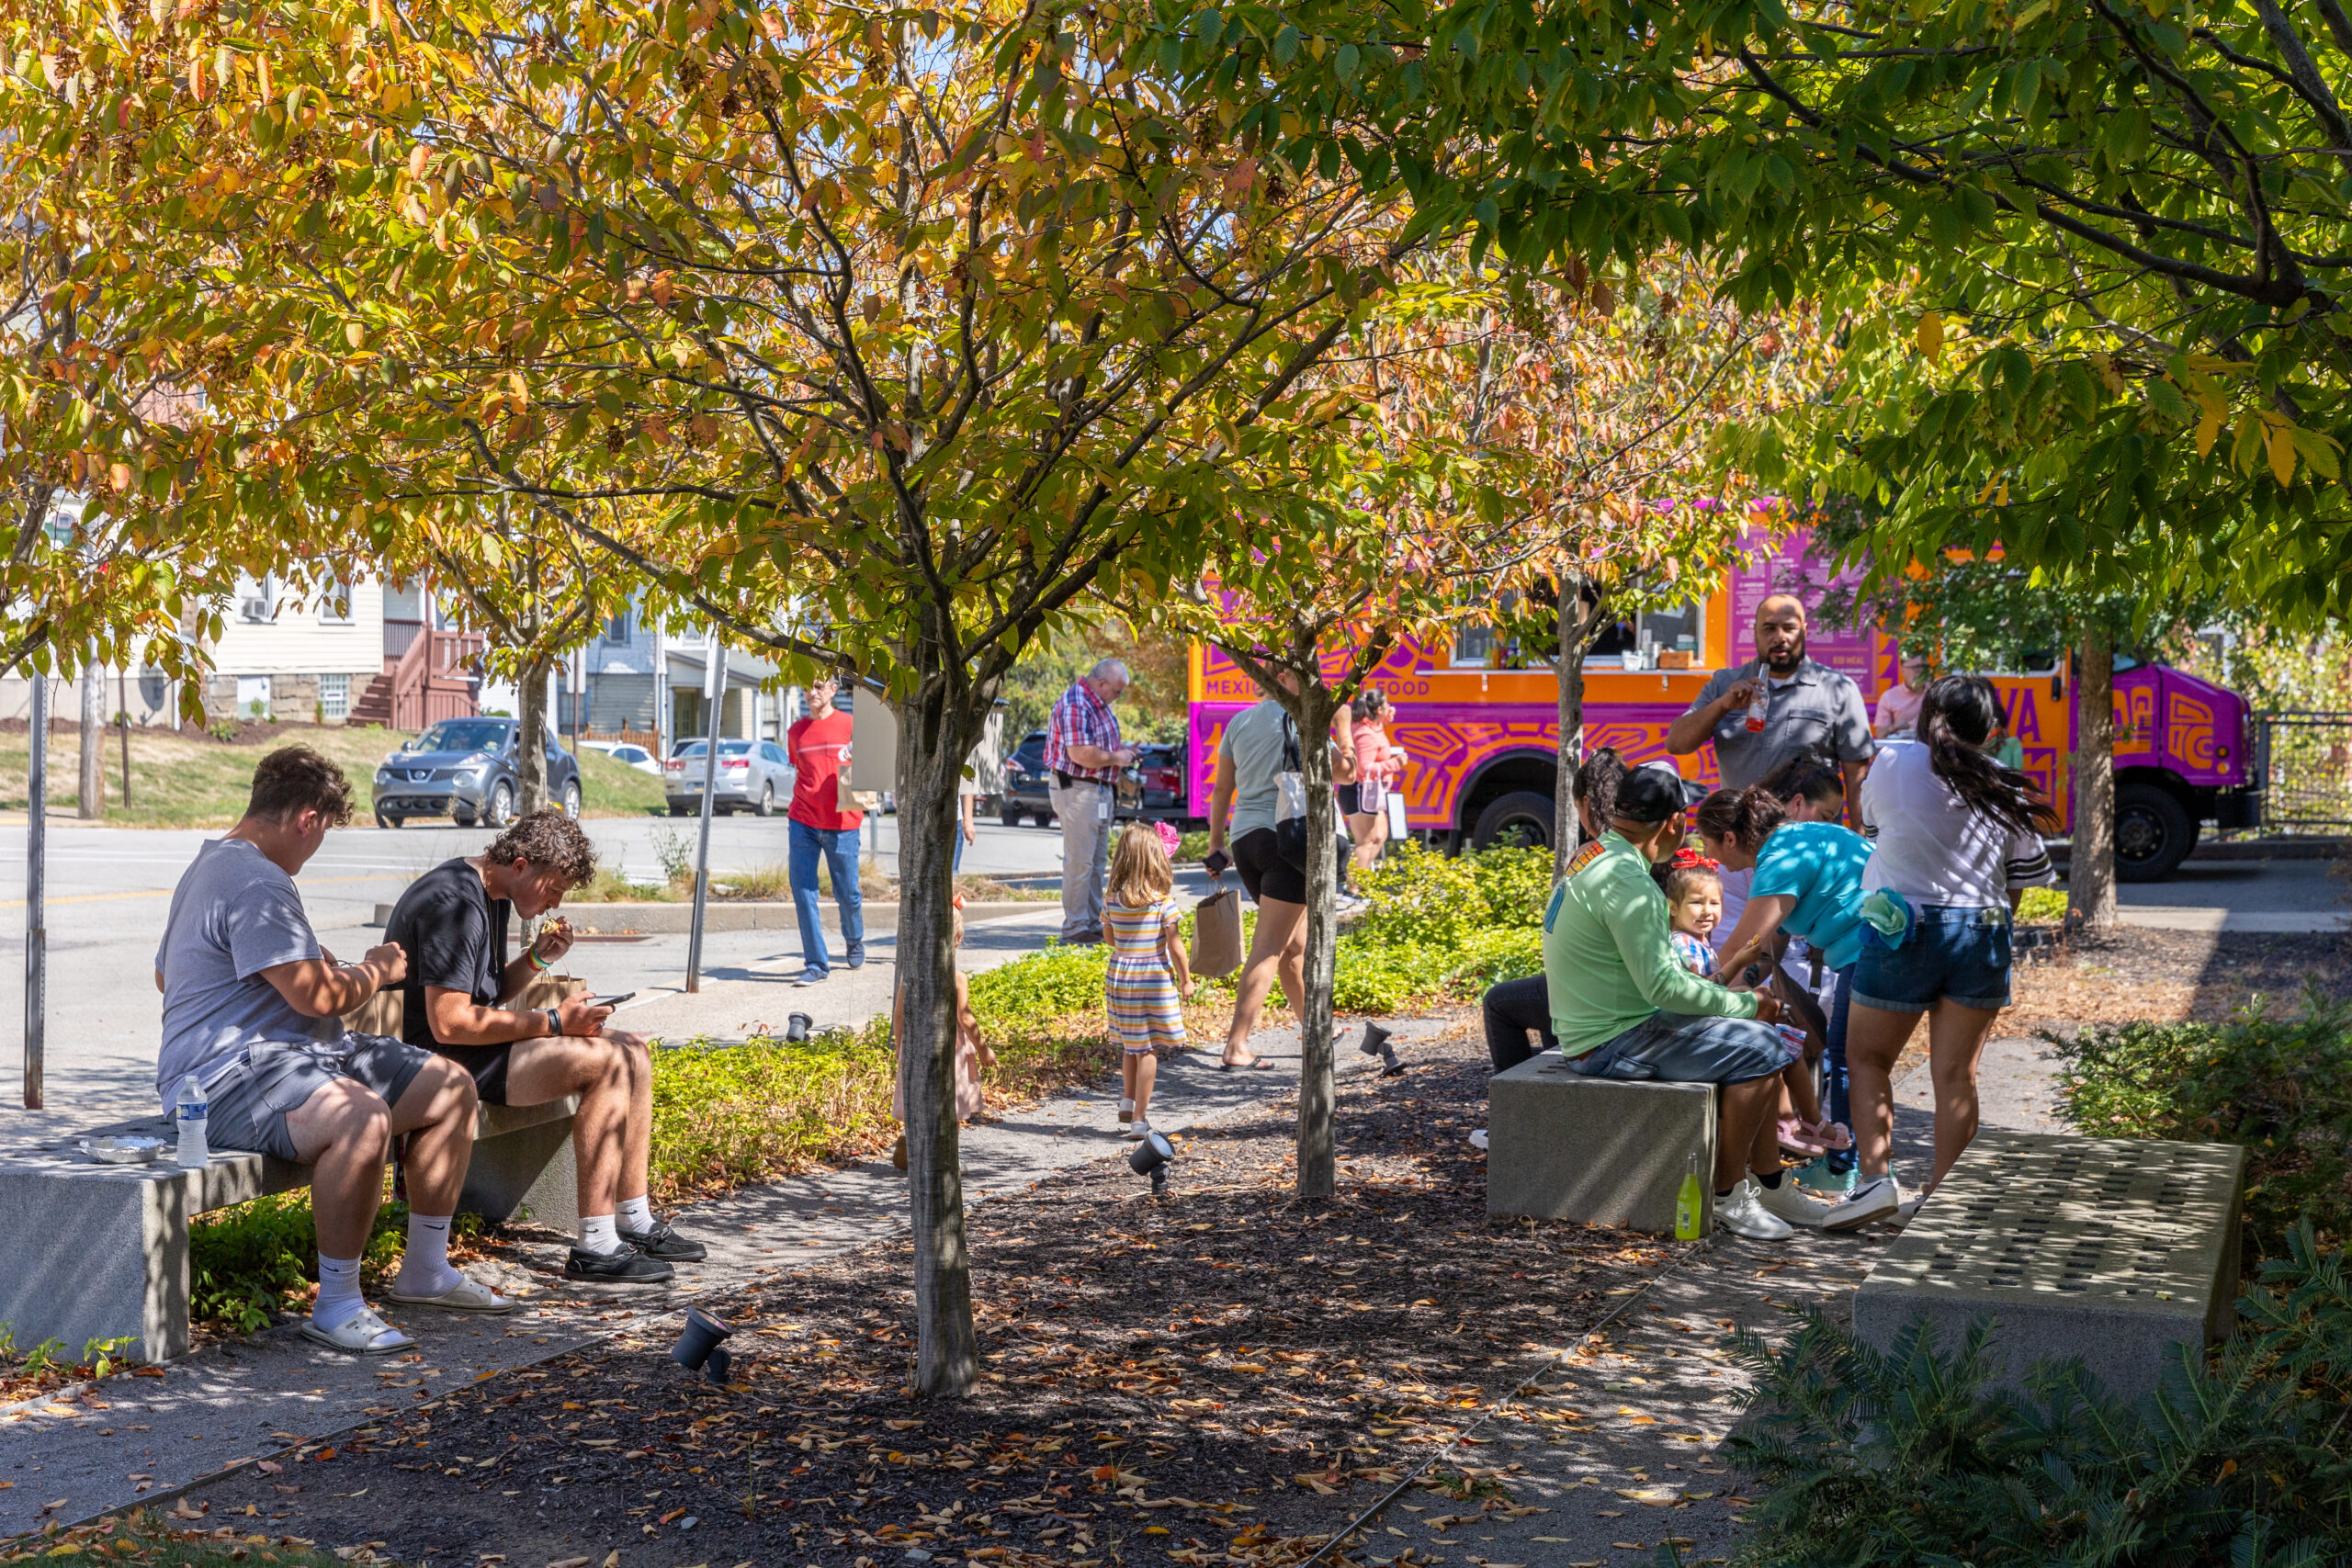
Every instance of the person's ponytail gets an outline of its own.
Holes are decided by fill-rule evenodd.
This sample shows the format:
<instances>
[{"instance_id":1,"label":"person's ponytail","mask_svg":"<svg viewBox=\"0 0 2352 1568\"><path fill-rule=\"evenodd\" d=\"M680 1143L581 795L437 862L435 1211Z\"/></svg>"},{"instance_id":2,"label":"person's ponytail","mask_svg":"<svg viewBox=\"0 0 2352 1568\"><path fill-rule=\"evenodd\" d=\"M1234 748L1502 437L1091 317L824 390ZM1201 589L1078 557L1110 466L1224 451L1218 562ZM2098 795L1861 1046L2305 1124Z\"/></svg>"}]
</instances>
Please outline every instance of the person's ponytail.
<instances>
[{"instance_id":1,"label":"person's ponytail","mask_svg":"<svg viewBox=\"0 0 2352 1568\"><path fill-rule=\"evenodd\" d=\"M1753 853L1785 819L1786 808L1770 787L1760 784L1743 790L1717 789L1702 801L1693 815L1700 833L1708 838L1731 841L1746 852Z\"/></svg>"},{"instance_id":2,"label":"person's ponytail","mask_svg":"<svg viewBox=\"0 0 2352 1568\"><path fill-rule=\"evenodd\" d=\"M1952 675L1934 680L1924 694L1917 728L1917 739L1928 748L1931 770L1951 788L1973 813L2015 830L2057 831L2057 818L2026 774L1999 764L1984 748L2002 725L2002 712L1996 689L1982 676Z\"/></svg>"}]
</instances>

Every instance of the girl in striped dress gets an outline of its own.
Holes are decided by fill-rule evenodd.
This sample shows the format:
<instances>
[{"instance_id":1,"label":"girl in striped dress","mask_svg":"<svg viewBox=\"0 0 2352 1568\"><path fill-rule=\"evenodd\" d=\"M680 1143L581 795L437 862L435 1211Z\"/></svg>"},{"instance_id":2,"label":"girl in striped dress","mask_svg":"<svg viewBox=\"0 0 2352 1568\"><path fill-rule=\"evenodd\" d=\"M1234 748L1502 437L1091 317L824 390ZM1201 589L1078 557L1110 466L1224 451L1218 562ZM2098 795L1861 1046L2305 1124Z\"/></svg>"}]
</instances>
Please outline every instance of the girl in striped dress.
<instances>
[{"instance_id":1,"label":"girl in striped dress","mask_svg":"<svg viewBox=\"0 0 2352 1568\"><path fill-rule=\"evenodd\" d=\"M1148 1134L1148 1108L1156 1072L1156 1046L1180 1047L1186 1040L1181 1003L1193 989L1186 955L1179 935L1179 910L1172 897L1173 876L1168 852L1156 825L1130 824L1119 838L1110 868L1108 894L1103 909L1103 930L1112 950L1106 972L1106 1004L1112 1037L1123 1047L1123 1096L1118 1118L1128 1137L1141 1139Z\"/></svg>"}]
</instances>

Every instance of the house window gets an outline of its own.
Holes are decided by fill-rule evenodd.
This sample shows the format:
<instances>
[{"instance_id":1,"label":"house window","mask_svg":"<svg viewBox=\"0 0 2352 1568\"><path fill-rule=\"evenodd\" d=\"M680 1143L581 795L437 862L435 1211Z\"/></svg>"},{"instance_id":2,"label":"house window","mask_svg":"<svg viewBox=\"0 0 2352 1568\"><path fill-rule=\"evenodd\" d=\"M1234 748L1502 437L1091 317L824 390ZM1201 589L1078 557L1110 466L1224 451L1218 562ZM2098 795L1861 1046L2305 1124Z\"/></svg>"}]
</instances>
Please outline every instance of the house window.
<instances>
[{"instance_id":1,"label":"house window","mask_svg":"<svg viewBox=\"0 0 2352 1568\"><path fill-rule=\"evenodd\" d=\"M348 580L337 579L330 583L320 604L320 619L322 624L331 626L349 626L354 624L352 609L352 588Z\"/></svg>"},{"instance_id":2,"label":"house window","mask_svg":"<svg viewBox=\"0 0 2352 1568\"><path fill-rule=\"evenodd\" d=\"M630 627L628 612L624 609L609 616L605 623L603 639L606 646L626 647L630 639Z\"/></svg>"},{"instance_id":3,"label":"house window","mask_svg":"<svg viewBox=\"0 0 2352 1568\"><path fill-rule=\"evenodd\" d=\"M234 596L236 614L241 620L254 624L267 624L275 621L276 592L273 580L268 574L257 577L241 570L237 576Z\"/></svg>"},{"instance_id":4,"label":"house window","mask_svg":"<svg viewBox=\"0 0 2352 1568\"><path fill-rule=\"evenodd\" d=\"M346 672L337 673L322 673L319 678L319 710L323 720L339 721L348 718L350 704L350 675Z\"/></svg>"}]
</instances>

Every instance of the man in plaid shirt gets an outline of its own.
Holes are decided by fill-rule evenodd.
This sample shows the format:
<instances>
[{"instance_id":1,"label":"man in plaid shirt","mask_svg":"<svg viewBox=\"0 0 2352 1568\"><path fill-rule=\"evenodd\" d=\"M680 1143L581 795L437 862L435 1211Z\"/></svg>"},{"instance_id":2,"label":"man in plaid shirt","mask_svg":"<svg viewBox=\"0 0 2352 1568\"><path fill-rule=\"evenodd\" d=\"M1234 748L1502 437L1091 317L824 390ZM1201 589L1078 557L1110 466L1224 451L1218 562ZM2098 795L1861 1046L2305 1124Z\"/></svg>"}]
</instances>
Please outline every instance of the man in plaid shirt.
<instances>
[{"instance_id":1,"label":"man in plaid shirt","mask_svg":"<svg viewBox=\"0 0 2352 1568\"><path fill-rule=\"evenodd\" d=\"M1133 761L1135 752L1122 744L1120 727L1111 705L1129 684L1128 671L1120 660L1106 658L1062 694L1051 712L1043 762L1053 777L1048 794L1064 838L1062 940L1075 944L1101 942L1104 882L1117 772Z\"/></svg>"}]
</instances>

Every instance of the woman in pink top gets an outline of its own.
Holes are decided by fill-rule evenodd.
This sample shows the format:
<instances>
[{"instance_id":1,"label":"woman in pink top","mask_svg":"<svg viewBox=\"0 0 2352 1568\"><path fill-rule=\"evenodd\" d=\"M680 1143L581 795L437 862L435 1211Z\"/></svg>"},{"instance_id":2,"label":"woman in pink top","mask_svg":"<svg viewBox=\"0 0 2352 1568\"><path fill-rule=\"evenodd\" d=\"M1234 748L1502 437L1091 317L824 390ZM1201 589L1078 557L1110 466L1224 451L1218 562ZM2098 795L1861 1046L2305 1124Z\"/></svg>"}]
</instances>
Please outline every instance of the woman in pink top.
<instances>
[{"instance_id":1,"label":"woman in pink top","mask_svg":"<svg viewBox=\"0 0 2352 1568\"><path fill-rule=\"evenodd\" d=\"M1928 661L1924 651L1905 650L1900 660L1901 679L1896 686L1888 689L1879 699L1872 727L1873 736L1882 739L1911 737L1916 730L1928 677Z\"/></svg>"},{"instance_id":2,"label":"woman in pink top","mask_svg":"<svg viewBox=\"0 0 2352 1568\"><path fill-rule=\"evenodd\" d=\"M1355 783L1339 786L1340 800L1353 843L1352 863L1358 870L1369 870L1376 861L1388 832L1386 793L1401 771L1402 758L1384 732L1390 708L1385 693L1370 688L1358 695L1351 705Z\"/></svg>"}]
</instances>

